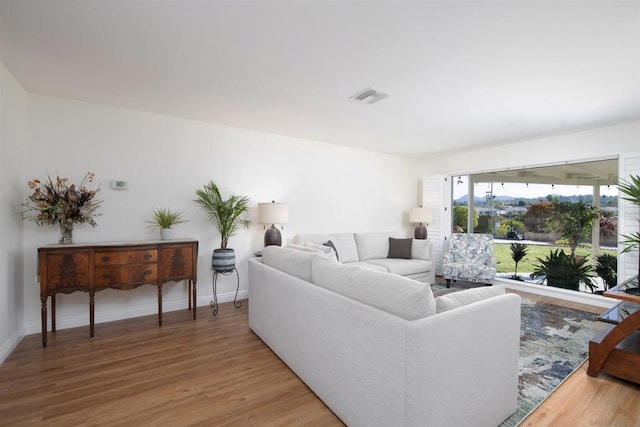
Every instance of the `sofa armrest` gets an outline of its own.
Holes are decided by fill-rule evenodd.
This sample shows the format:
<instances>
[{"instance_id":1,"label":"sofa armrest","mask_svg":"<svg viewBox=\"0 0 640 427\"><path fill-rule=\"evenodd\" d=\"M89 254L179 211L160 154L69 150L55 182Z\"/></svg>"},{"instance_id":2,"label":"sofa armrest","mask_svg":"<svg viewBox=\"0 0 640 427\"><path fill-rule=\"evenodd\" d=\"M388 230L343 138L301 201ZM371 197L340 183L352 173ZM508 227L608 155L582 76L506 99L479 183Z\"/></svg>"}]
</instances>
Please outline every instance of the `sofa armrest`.
<instances>
[{"instance_id":1,"label":"sofa armrest","mask_svg":"<svg viewBox=\"0 0 640 427\"><path fill-rule=\"evenodd\" d=\"M471 419L474 425L497 425L515 411L517 406L520 326L520 299L518 295L509 293L483 300L412 322L408 327L407 348L406 415L411 418L405 420L405 425L421 425L421 420L428 419L434 425L468 425ZM438 390L437 399L432 394L432 390Z\"/></svg>"}]
</instances>

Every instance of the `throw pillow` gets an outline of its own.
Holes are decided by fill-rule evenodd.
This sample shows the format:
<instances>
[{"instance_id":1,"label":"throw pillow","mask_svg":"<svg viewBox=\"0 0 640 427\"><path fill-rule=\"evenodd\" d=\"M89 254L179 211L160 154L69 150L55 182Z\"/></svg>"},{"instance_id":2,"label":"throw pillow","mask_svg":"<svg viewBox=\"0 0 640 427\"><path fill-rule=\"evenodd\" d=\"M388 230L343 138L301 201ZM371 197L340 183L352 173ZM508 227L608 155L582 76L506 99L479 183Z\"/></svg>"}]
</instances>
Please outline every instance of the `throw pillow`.
<instances>
[{"instance_id":1,"label":"throw pillow","mask_svg":"<svg viewBox=\"0 0 640 427\"><path fill-rule=\"evenodd\" d=\"M389 237L389 250L387 258L411 259L412 245L413 239L409 238L405 239L398 239Z\"/></svg>"},{"instance_id":2,"label":"throw pillow","mask_svg":"<svg viewBox=\"0 0 640 427\"><path fill-rule=\"evenodd\" d=\"M336 260L339 261L339 255L337 250L334 244L331 240L328 240L325 244L324 242L324 246L327 246L333 249L334 252L336 257Z\"/></svg>"}]
</instances>

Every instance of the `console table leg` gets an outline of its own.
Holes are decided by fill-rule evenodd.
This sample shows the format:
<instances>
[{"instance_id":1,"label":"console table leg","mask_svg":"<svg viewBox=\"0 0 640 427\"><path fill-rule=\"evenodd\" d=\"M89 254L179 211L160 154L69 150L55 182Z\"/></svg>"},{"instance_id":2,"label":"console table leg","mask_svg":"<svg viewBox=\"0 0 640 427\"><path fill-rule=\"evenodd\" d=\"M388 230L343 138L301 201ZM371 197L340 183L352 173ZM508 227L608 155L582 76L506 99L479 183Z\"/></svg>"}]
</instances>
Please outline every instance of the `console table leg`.
<instances>
[{"instance_id":1,"label":"console table leg","mask_svg":"<svg viewBox=\"0 0 640 427\"><path fill-rule=\"evenodd\" d=\"M162 326L162 284L159 284L158 287L158 322L159 326Z\"/></svg>"},{"instance_id":2,"label":"console table leg","mask_svg":"<svg viewBox=\"0 0 640 427\"><path fill-rule=\"evenodd\" d=\"M89 303L90 313L90 338L94 338L94 334L95 306L95 290L90 290L89 293L90 305Z\"/></svg>"},{"instance_id":3,"label":"console table leg","mask_svg":"<svg viewBox=\"0 0 640 427\"><path fill-rule=\"evenodd\" d=\"M187 279L188 291L188 309L191 310L192 308L192 283L190 279Z\"/></svg>"},{"instance_id":4,"label":"console table leg","mask_svg":"<svg viewBox=\"0 0 640 427\"><path fill-rule=\"evenodd\" d=\"M51 309L52 329L52 333L56 333L56 295L52 293L51 298Z\"/></svg>"},{"instance_id":5,"label":"console table leg","mask_svg":"<svg viewBox=\"0 0 640 427\"><path fill-rule=\"evenodd\" d=\"M41 295L41 320L42 346L45 347L47 346L47 295Z\"/></svg>"},{"instance_id":6,"label":"console table leg","mask_svg":"<svg viewBox=\"0 0 640 427\"><path fill-rule=\"evenodd\" d=\"M194 282L192 283L193 301L193 317L194 321L196 318L196 314L197 304L196 305L197 297L197 289L196 282Z\"/></svg>"}]
</instances>

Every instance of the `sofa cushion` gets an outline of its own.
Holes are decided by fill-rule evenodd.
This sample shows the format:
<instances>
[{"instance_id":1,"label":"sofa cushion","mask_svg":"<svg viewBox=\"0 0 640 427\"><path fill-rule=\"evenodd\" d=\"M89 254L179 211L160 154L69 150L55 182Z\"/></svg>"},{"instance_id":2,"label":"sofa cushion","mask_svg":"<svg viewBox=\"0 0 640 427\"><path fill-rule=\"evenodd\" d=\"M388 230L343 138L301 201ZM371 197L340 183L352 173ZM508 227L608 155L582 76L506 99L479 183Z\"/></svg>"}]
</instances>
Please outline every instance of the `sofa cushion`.
<instances>
[{"instance_id":1,"label":"sofa cushion","mask_svg":"<svg viewBox=\"0 0 640 427\"><path fill-rule=\"evenodd\" d=\"M298 244L303 244L306 242L312 242L321 244L325 243L330 239L334 245L339 256L340 262L351 262L359 260L358 253L353 233L335 233L331 234L327 233L312 233L308 234L299 234L294 237L294 242Z\"/></svg>"},{"instance_id":2,"label":"sofa cushion","mask_svg":"<svg viewBox=\"0 0 640 427\"><path fill-rule=\"evenodd\" d=\"M359 260L364 261L369 259L386 258L389 251L389 238L394 234L390 232L384 233L355 233L354 235L357 247Z\"/></svg>"},{"instance_id":3,"label":"sofa cushion","mask_svg":"<svg viewBox=\"0 0 640 427\"><path fill-rule=\"evenodd\" d=\"M412 243L411 254L411 258L418 259L426 260L430 260L430 244L428 240L424 239L423 240L419 239L413 239Z\"/></svg>"},{"instance_id":4,"label":"sofa cushion","mask_svg":"<svg viewBox=\"0 0 640 427\"><path fill-rule=\"evenodd\" d=\"M353 266L355 266L371 270L383 272L388 272L387 268L383 266L374 264L367 261L358 261L354 262L348 263L348 265Z\"/></svg>"},{"instance_id":5,"label":"sofa cushion","mask_svg":"<svg viewBox=\"0 0 640 427\"><path fill-rule=\"evenodd\" d=\"M262 251L262 259L264 264L275 268L304 280L308 281L312 280L311 264L313 259L317 257L327 260L329 262L335 262L316 252L310 252L289 248L284 248L277 246L267 246Z\"/></svg>"},{"instance_id":6,"label":"sofa cushion","mask_svg":"<svg viewBox=\"0 0 640 427\"><path fill-rule=\"evenodd\" d=\"M403 276L431 271L433 267L432 261L428 261L415 259L402 259L384 258L382 259L376 259L368 260L367 263L378 265L386 268L389 273L391 273Z\"/></svg>"},{"instance_id":7,"label":"sofa cushion","mask_svg":"<svg viewBox=\"0 0 640 427\"><path fill-rule=\"evenodd\" d=\"M369 270L351 265L332 262L323 257L316 257L312 262L312 280L315 284L371 306L408 320L415 320L431 315L435 313L435 301L430 286L400 276Z\"/></svg>"},{"instance_id":8,"label":"sofa cushion","mask_svg":"<svg viewBox=\"0 0 640 427\"><path fill-rule=\"evenodd\" d=\"M436 304L436 310L438 313L450 310L492 297L501 295L505 293L505 287L502 285L496 285L469 289L444 295L435 298Z\"/></svg>"},{"instance_id":9,"label":"sofa cushion","mask_svg":"<svg viewBox=\"0 0 640 427\"><path fill-rule=\"evenodd\" d=\"M387 258L411 259L412 245L412 239L400 239L389 237L389 248Z\"/></svg>"}]
</instances>

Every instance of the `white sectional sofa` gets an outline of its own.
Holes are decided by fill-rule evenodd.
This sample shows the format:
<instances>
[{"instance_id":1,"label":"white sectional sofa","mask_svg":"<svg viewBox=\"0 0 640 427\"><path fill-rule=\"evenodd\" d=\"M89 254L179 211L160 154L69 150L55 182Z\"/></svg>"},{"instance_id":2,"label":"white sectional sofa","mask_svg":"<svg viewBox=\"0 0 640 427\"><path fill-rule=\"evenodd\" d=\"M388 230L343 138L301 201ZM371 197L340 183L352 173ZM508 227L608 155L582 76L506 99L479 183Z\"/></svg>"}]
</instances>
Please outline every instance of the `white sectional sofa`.
<instances>
[{"instance_id":1,"label":"white sectional sofa","mask_svg":"<svg viewBox=\"0 0 640 427\"><path fill-rule=\"evenodd\" d=\"M337 262L323 254L273 246L264 249L262 257L249 260L249 323L251 328L343 422L350 426L496 426L516 410L517 400L520 323L520 296L507 293L499 286L477 288L434 298L429 285L397 275L375 271Z\"/></svg>"},{"instance_id":2,"label":"white sectional sofa","mask_svg":"<svg viewBox=\"0 0 640 427\"><path fill-rule=\"evenodd\" d=\"M400 232L385 232L381 233L316 233L298 234L294 236L293 245L315 247L326 244L330 241L335 249L339 261L346 264L355 265L368 269L396 274L427 283L435 283L435 266L431 259L431 254L433 250L433 242L426 240L419 240L402 238ZM393 239L395 251L390 251L390 239ZM402 247L407 248L406 244L410 249L402 251Z\"/></svg>"}]
</instances>

